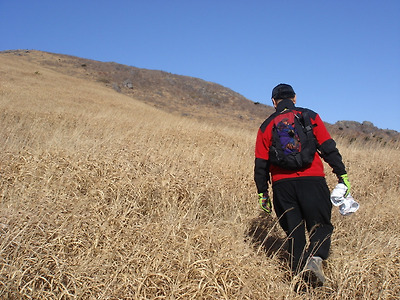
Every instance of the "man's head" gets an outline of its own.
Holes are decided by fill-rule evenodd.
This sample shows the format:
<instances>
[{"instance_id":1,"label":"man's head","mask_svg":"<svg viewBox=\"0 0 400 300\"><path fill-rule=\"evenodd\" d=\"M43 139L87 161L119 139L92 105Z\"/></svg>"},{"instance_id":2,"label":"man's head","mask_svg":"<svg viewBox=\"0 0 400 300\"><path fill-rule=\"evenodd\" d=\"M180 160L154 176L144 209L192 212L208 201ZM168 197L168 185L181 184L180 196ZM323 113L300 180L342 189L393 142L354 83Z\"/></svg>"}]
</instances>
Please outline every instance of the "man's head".
<instances>
[{"instance_id":1,"label":"man's head","mask_svg":"<svg viewBox=\"0 0 400 300\"><path fill-rule=\"evenodd\" d=\"M296 95L291 85L280 83L282 84L277 85L272 91L272 101L274 105L275 108L280 101L284 99L291 99L295 104L296 102Z\"/></svg>"}]
</instances>

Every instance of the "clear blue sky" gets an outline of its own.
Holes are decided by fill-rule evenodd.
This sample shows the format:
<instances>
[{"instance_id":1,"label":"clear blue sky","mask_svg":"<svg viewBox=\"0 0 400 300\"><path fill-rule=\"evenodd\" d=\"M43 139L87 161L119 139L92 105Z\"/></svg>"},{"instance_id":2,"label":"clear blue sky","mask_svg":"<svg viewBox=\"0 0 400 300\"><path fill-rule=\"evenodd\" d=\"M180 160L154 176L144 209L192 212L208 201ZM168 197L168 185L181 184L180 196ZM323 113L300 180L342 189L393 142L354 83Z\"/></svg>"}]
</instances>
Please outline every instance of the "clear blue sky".
<instances>
[{"instance_id":1,"label":"clear blue sky","mask_svg":"<svg viewBox=\"0 0 400 300\"><path fill-rule=\"evenodd\" d=\"M226 86L252 100L270 104L271 90L275 85L283 82L291 84L297 93L298 105L318 111L323 120L334 124L337 120L372 121L378 128L400 130L400 0L286 0L278 1L256 0L169 0L59 1L55 0L31 1L0 0L0 50L21 49L32 49L77 56L102 61L111 61L141 68L162 70L177 74L196 77Z\"/></svg>"}]
</instances>

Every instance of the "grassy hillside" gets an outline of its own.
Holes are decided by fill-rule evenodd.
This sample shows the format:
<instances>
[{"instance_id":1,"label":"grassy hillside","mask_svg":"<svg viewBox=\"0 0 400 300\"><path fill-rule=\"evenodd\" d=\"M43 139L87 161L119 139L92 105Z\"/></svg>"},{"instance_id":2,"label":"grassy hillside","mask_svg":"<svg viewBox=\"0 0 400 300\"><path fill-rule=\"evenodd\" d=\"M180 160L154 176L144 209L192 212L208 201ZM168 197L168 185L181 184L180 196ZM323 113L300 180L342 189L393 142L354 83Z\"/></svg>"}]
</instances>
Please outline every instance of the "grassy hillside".
<instances>
[{"instance_id":1,"label":"grassy hillside","mask_svg":"<svg viewBox=\"0 0 400 300\"><path fill-rule=\"evenodd\" d=\"M262 213L258 207L253 178L253 151L257 127L232 127L227 123L214 124L167 113L89 79L74 77L12 55L1 55L0 60L0 199L0 297L6 299L284 299L397 299L400 295L400 199L400 150L398 144L384 147L377 144L348 144L348 139L339 139L338 144L347 164L354 191L353 195L362 206L355 215L343 217L334 209L333 222L336 228L332 241L332 254L326 265L327 285L304 293L294 293L294 281L289 278L281 245L284 235L276 224L276 218ZM329 186L333 188L336 180L327 168Z\"/></svg>"},{"instance_id":2,"label":"grassy hillside","mask_svg":"<svg viewBox=\"0 0 400 300\"><path fill-rule=\"evenodd\" d=\"M210 124L228 124L236 127L252 129L257 126L269 115L274 111L274 107L248 100L243 96L224 86L197 78L169 73L164 71L143 69L111 62L103 62L72 56L33 50L11 50L0 52L1 56L12 57L17 56L22 61L30 62L38 66L77 78L98 83L100 85L160 109L176 116L185 116L186 118L199 119ZM325 123L331 133L344 138L351 142L368 141L393 144L400 141L400 133L394 130L380 129L374 126L371 122L365 121L361 123L353 121L341 121L334 124Z\"/></svg>"},{"instance_id":3,"label":"grassy hillside","mask_svg":"<svg viewBox=\"0 0 400 300\"><path fill-rule=\"evenodd\" d=\"M20 60L31 62L40 67L56 71L60 73L89 81L95 82L102 86L107 87L115 91L146 103L175 115L205 120L209 123L231 122L245 126L249 124L255 127L264 116L271 113L274 108L261 104L255 105L255 103L226 87L197 78L169 73L164 71L150 70L123 65L111 62L101 62L72 56L36 51L15 50L11 51L0 52L0 55L11 57L18 56Z\"/></svg>"}]
</instances>

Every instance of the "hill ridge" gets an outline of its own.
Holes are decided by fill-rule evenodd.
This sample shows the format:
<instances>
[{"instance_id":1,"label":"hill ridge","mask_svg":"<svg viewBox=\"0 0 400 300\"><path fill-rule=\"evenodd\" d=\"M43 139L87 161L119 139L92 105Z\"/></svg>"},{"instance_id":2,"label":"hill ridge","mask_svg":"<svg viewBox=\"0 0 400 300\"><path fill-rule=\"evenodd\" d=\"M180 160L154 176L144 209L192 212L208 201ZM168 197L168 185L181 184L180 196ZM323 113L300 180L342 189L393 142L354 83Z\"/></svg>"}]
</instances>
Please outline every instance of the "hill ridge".
<instances>
[{"instance_id":1,"label":"hill ridge","mask_svg":"<svg viewBox=\"0 0 400 300\"><path fill-rule=\"evenodd\" d=\"M10 54L19 56L30 61L65 74L88 80L96 81L113 89L117 92L124 94L168 112L186 117L191 117L215 123L226 122L231 125L248 128L258 128L262 121L274 111L273 107L249 100L233 90L216 83L210 82L199 78L182 75L173 74L169 72L160 70L152 70L125 65L114 62L102 62L86 58L34 50L7 50L0 52L1 55ZM351 140L396 141L400 140L400 133L394 130L376 128L370 121L359 122L347 120L342 120L333 124L325 123L331 134L346 137Z\"/></svg>"}]
</instances>

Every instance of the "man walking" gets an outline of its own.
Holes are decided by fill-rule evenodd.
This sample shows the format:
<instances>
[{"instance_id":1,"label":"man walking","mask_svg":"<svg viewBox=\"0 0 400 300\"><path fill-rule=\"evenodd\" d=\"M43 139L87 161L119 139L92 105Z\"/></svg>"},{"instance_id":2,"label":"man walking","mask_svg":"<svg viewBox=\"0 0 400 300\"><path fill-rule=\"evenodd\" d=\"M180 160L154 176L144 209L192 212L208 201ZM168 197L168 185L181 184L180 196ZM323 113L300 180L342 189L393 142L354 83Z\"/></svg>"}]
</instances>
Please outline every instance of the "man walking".
<instances>
[{"instance_id":1,"label":"man walking","mask_svg":"<svg viewBox=\"0 0 400 300\"><path fill-rule=\"evenodd\" d=\"M272 90L272 102L276 111L263 122L258 131L255 150L255 160L254 177L261 205L264 210L271 212L271 204L268 191L269 183L272 183L274 209L279 220L280 225L287 235L290 258L290 266L295 275L300 272L316 286L321 286L325 280L321 262L328 258L333 228L331 221L332 204L330 200L330 192L326 182L321 156L328 163L340 182L345 184L347 188L346 196L350 191L350 185L342 159L334 141L317 113L306 108L296 107L296 95L292 87L287 84L279 84ZM309 245L306 247L306 229L309 236Z\"/></svg>"}]
</instances>

